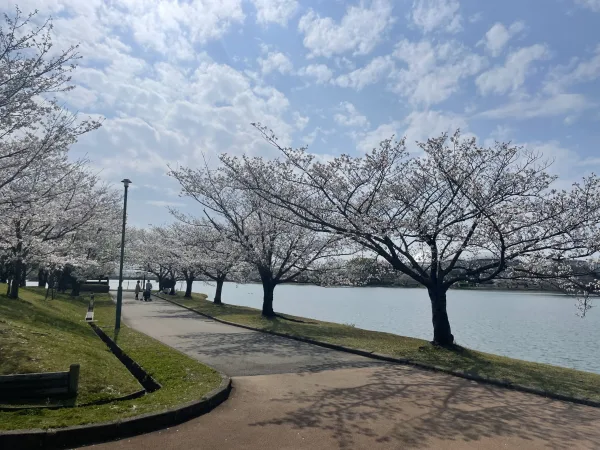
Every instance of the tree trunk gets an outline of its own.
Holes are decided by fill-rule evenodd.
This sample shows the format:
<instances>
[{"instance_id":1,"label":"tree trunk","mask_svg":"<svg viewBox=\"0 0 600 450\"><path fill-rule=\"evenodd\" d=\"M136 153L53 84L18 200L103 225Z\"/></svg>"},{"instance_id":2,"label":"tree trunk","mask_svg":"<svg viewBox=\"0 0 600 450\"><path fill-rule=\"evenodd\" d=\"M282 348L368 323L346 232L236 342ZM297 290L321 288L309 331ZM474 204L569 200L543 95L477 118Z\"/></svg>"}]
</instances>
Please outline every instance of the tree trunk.
<instances>
[{"instance_id":1,"label":"tree trunk","mask_svg":"<svg viewBox=\"0 0 600 450\"><path fill-rule=\"evenodd\" d=\"M47 300L48 297L52 288L52 290L54 289L54 285L56 274L56 272L54 272L48 274L48 278L47 289L45 299Z\"/></svg>"},{"instance_id":2,"label":"tree trunk","mask_svg":"<svg viewBox=\"0 0 600 450\"><path fill-rule=\"evenodd\" d=\"M265 317L274 317L275 315L273 308L273 297L275 285L271 282L263 282L263 290L264 294L263 299L262 315Z\"/></svg>"},{"instance_id":3,"label":"tree trunk","mask_svg":"<svg viewBox=\"0 0 600 450\"><path fill-rule=\"evenodd\" d=\"M438 288L429 288L428 290L432 308L432 319L434 334L433 343L442 346L451 346L454 342L454 337L451 332L451 329L447 312L446 292Z\"/></svg>"},{"instance_id":4,"label":"tree trunk","mask_svg":"<svg viewBox=\"0 0 600 450\"><path fill-rule=\"evenodd\" d=\"M43 269L39 269L38 274L38 287L46 287L47 282L48 278L48 273L47 271Z\"/></svg>"},{"instance_id":5,"label":"tree trunk","mask_svg":"<svg viewBox=\"0 0 600 450\"><path fill-rule=\"evenodd\" d=\"M81 283L77 280L73 279L72 284L72 288L71 295L72 297L76 297L80 295Z\"/></svg>"},{"instance_id":6,"label":"tree trunk","mask_svg":"<svg viewBox=\"0 0 600 450\"><path fill-rule=\"evenodd\" d=\"M22 262L18 259L14 261L13 270L13 277L11 283L9 297L14 299L18 299L20 280L21 280L22 266Z\"/></svg>"},{"instance_id":7,"label":"tree trunk","mask_svg":"<svg viewBox=\"0 0 600 450\"><path fill-rule=\"evenodd\" d=\"M222 305L222 298L221 293L222 295L222 290L225 279L225 277L217 277L216 280L217 285L216 286L216 290L214 300L214 304Z\"/></svg>"},{"instance_id":8,"label":"tree trunk","mask_svg":"<svg viewBox=\"0 0 600 450\"><path fill-rule=\"evenodd\" d=\"M59 273L56 289L60 292L65 293L67 289L67 283L70 276L70 271L71 270L66 267Z\"/></svg>"},{"instance_id":9,"label":"tree trunk","mask_svg":"<svg viewBox=\"0 0 600 450\"><path fill-rule=\"evenodd\" d=\"M20 283L20 287L26 287L26 283L27 279L26 280L27 274L27 266L24 264L23 263L21 274Z\"/></svg>"},{"instance_id":10,"label":"tree trunk","mask_svg":"<svg viewBox=\"0 0 600 450\"><path fill-rule=\"evenodd\" d=\"M194 277L190 277L186 279L186 289L184 297L187 298L191 298L193 281L194 281Z\"/></svg>"}]
</instances>

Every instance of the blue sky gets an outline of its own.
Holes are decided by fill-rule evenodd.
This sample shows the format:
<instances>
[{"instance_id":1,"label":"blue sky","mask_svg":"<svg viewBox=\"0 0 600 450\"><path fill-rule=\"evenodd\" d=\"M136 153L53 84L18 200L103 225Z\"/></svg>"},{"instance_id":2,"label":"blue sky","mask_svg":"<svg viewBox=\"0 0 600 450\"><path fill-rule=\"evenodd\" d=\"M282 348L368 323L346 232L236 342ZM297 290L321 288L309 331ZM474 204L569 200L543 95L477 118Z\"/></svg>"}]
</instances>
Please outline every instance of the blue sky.
<instances>
[{"instance_id":1,"label":"blue sky","mask_svg":"<svg viewBox=\"0 0 600 450\"><path fill-rule=\"evenodd\" d=\"M103 128L83 138L73 149L75 156L86 155L109 183L128 177L133 181L130 200L130 223L142 226L170 221L165 205L194 210L187 200L177 197L177 184L166 176L167 164L198 166L206 159L212 165L220 152L270 156L274 153L249 124L257 120L273 128L285 145L308 145L310 150L326 157L343 153L360 155L391 135L406 136L409 144L459 127L485 144L504 139L538 150L555 161L551 171L560 176L563 186L600 167L600 0L507 0L500 2L468 0L376 0L371 1L221 0L181 1L143 0L43 0L18 1L22 11L40 10L39 17L54 16L56 47L79 42L83 59L73 78L77 88L62 99L71 109L105 118Z\"/></svg>"}]
</instances>

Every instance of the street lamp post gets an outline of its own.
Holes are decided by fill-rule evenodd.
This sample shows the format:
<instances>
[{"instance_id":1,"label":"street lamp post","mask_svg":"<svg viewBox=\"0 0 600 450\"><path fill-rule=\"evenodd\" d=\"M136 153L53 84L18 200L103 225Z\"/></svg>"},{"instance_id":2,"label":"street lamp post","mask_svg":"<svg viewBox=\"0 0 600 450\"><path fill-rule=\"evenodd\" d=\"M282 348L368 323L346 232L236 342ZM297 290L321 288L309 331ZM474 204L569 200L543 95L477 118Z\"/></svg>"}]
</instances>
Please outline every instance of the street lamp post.
<instances>
[{"instance_id":1,"label":"street lamp post","mask_svg":"<svg viewBox=\"0 0 600 450\"><path fill-rule=\"evenodd\" d=\"M123 271L124 256L125 238L126 223L127 205L127 200L128 188L131 183L130 179L125 179L121 181L124 185L124 198L123 217L122 226L121 249L120 259L119 280L117 295L116 317L115 324L115 330L120 330L121 314L122 304L122 300L123 292L122 294Z\"/></svg>"}]
</instances>

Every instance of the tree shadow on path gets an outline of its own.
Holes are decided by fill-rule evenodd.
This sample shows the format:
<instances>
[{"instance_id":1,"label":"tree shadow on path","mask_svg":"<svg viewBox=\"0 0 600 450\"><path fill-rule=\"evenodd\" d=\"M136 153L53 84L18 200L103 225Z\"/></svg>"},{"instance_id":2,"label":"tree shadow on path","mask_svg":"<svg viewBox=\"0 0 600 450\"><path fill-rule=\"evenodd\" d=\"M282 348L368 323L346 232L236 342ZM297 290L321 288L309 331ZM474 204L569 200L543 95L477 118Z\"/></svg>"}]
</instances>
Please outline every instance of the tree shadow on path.
<instances>
[{"instance_id":1,"label":"tree shadow on path","mask_svg":"<svg viewBox=\"0 0 600 450\"><path fill-rule=\"evenodd\" d=\"M528 441L542 441L551 448L560 449L583 448L600 448L600 409L560 402L443 375L389 365L345 379L345 387L328 386L320 382L316 391L291 392L283 398L270 400L279 404L284 412L277 418L250 424L254 426L288 426L300 430L323 430L331 434L341 449L363 448L366 440L374 447L395 448L430 448L439 440L474 443L484 438L518 438Z\"/></svg>"},{"instance_id":2,"label":"tree shadow on path","mask_svg":"<svg viewBox=\"0 0 600 450\"><path fill-rule=\"evenodd\" d=\"M197 354L199 358L231 375L241 375L281 373L312 373L345 368L359 368L385 365L386 363L346 353L328 349L292 340L255 332L223 333L210 333L201 332L178 335L179 343L178 348L189 354ZM236 369L237 365L244 369L240 372Z\"/></svg>"}]
</instances>

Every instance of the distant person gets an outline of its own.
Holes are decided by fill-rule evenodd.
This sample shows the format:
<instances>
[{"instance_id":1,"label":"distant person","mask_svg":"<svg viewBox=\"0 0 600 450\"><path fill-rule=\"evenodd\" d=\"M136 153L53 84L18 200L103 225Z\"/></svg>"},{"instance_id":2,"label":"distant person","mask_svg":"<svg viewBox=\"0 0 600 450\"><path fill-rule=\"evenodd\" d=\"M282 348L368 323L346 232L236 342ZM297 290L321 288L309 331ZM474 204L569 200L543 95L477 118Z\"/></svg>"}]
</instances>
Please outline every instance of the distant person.
<instances>
[{"instance_id":1,"label":"distant person","mask_svg":"<svg viewBox=\"0 0 600 450\"><path fill-rule=\"evenodd\" d=\"M147 301L151 301L150 296L151 298L152 285L150 281L149 280L146 284L144 292L144 300Z\"/></svg>"},{"instance_id":2,"label":"distant person","mask_svg":"<svg viewBox=\"0 0 600 450\"><path fill-rule=\"evenodd\" d=\"M138 279L136 284L135 291L135 299L138 300L139 300L139 293L140 293L142 289L141 288L140 282Z\"/></svg>"}]
</instances>

